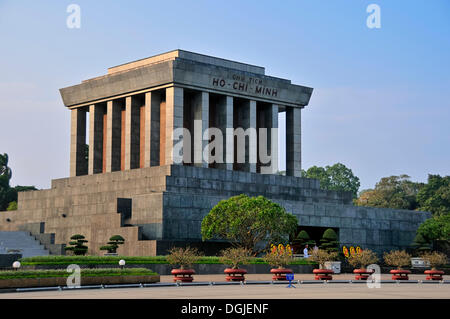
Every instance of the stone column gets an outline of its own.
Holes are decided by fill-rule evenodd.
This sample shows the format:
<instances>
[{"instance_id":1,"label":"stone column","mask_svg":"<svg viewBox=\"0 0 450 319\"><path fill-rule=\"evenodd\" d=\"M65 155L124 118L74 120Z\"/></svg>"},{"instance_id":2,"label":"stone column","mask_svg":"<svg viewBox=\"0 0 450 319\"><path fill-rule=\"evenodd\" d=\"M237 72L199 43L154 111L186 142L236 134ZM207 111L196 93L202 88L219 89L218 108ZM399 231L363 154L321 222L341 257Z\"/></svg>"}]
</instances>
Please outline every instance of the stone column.
<instances>
[{"instance_id":1,"label":"stone column","mask_svg":"<svg viewBox=\"0 0 450 319\"><path fill-rule=\"evenodd\" d=\"M139 121L139 115L140 109L136 98L131 96L127 96L125 100L125 158L124 169L127 170L139 167L139 132L140 128Z\"/></svg>"},{"instance_id":2,"label":"stone column","mask_svg":"<svg viewBox=\"0 0 450 319\"><path fill-rule=\"evenodd\" d=\"M207 146L209 142L209 139L203 139L205 132L209 126L209 92L199 92L195 97L193 105L194 131L193 141L194 143L193 147L194 157L194 165L202 167L208 167L209 164L207 155L210 152L206 151L205 153L206 157L203 156L203 151Z\"/></svg>"},{"instance_id":3,"label":"stone column","mask_svg":"<svg viewBox=\"0 0 450 319\"><path fill-rule=\"evenodd\" d=\"M180 136L175 136L178 140L174 140L174 129L175 130L183 127L183 88L177 87L170 87L166 89L165 118L164 151L165 155L164 156L164 163L159 164L161 165L182 164L183 158L183 154L177 154L174 151L175 144L184 143L183 138L178 139Z\"/></svg>"},{"instance_id":4,"label":"stone column","mask_svg":"<svg viewBox=\"0 0 450 319\"><path fill-rule=\"evenodd\" d=\"M106 172L117 171L121 169L121 106L117 100L107 101L107 127L106 129L107 133L106 146Z\"/></svg>"},{"instance_id":5,"label":"stone column","mask_svg":"<svg viewBox=\"0 0 450 319\"><path fill-rule=\"evenodd\" d=\"M235 160L234 169L250 172L256 172L257 148L257 128L256 101L252 100L243 100L239 99L234 108L234 120L235 136L237 136L237 143L234 150L235 156ZM243 163L239 163L241 155L239 154L244 154L245 162ZM238 136L244 132L245 138L244 138Z\"/></svg>"},{"instance_id":6,"label":"stone column","mask_svg":"<svg viewBox=\"0 0 450 319\"><path fill-rule=\"evenodd\" d=\"M158 166L160 162L160 113L161 103L162 97L160 92L154 91L145 93L145 131L144 135L145 140L144 155L144 167Z\"/></svg>"},{"instance_id":7,"label":"stone column","mask_svg":"<svg viewBox=\"0 0 450 319\"><path fill-rule=\"evenodd\" d=\"M89 116L90 120L89 127L89 155L88 172L90 175L102 172L103 152L103 122L104 108L100 105L89 105Z\"/></svg>"},{"instance_id":8,"label":"stone column","mask_svg":"<svg viewBox=\"0 0 450 319\"><path fill-rule=\"evenodd\" d=\"M212 126L216 127L222 132L223 152L223 163L219 163L215 165L215 167L229 170L233 170L234 154L234 134L233 127L233 97L229 96L220 96L215 107L214 118L212 122Z\"/></svg>"},{"instance_id":9,"label":"stone column","mask_svg":"<svg viewBox=\"0 0 450 319\"><path fill-rule=\"evenodd\" d=\"M259 138L259 152L258 156L262 155L266 156L266 155L270 156L270 163L263 164L260 167L260 172L264 174L274 174L278 172L278 105L274 104L271 104L264 108L264 122L262 126L266 128L267 137L263 139L260 133ZM262 147L268 147L264 150L261 150Z\"/></svg>"},{"instance_id":10,"label":"stone column","mask_svg":"<svg viewBox=\"0 0 450 319\"><path fill-rule=\"evenodd\" d=\"M287 107L286 110L286 175L291 176L301 177L301 109L296 107Z\"/></svg>"},{"instance_id":11,"label":"stone column","mask_svg":"<svg viewBox=\"0 0 450 319\"><path fill-rule=\"evenodd\" d=\"M257 150L257 131L256 133L253 137L253 135L249 135L249 140L248 151L245 152L248 154L249 165L249 167L248 171L251 172L256 173ZM256 132L257 127L257 123L256 121L257 117L256 108L256 101L252 100L250 100L249 105L249 128L253 128Z\"/></svg>"},{"instance_id":12,"label":"stone column","mask_svg":"<svg viewBox=\"0 0 450 319\"><path fill-rule=\"evenodd\" d=\"M233 170L234 152L234 137L233 133L234 131L233 120L234 116L233 114L234 110L233 103L233 97L229 96L226 96L224 108L225 127L225 131L223 131L225 139L225 147L224 151L225 157L225 166L227 170Z\"/></svg>"},{"instance_id":13,"label":"stone column","mask_svg":"<svg viewBox=\"0 0 450 319\"><path fill-rule=\"evenodd\" d=\"M70 176L73 177L74 176L85 175L88 173L87 162L85 158L86 146L86 111L81 108L76 108L71 110L71 136L70 159Z\"/></svg>"}]
</instances>

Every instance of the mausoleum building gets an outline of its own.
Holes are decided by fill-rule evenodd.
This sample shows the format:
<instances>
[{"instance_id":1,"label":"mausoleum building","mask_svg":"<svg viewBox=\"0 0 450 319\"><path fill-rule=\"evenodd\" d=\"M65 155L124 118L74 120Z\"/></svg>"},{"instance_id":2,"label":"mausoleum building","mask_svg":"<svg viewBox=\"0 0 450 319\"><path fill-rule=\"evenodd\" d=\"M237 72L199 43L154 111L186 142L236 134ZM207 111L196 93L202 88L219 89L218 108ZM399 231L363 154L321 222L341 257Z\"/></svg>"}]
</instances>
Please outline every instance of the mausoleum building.
<instances>
[{"instance_id":1,"label":"mausoleum building","mask_svg":"<svg viewBox=\"0 0 450 319\"><path fill-rule=\"evenodd\" d=\"M299 227L335 228L341 244L355 245L380 251L410 246L417 228L431 214L424 212L352 206L351 193L322 190L317 180L301 178L301 112L308 105L313 88L294 84L289 80L266 75L263 67L228 60L181 50L174 51L109 68L106 74L60 90L63 102L71 114L70 177L53 180L50 189L19 193L18 211L1 213L0 230L29 230L55 254L63 253L63 246L73 234L84 234L88 240L89 254L102 254L98 247L106 244L110 236L120 234L127 240L118 253L125 255L161 255L172 245L200 245L211 251L222 246L220 241L201 242L200 227L203 218L220 200L243 193L253 196L262 195L279 203L298 218ZM286 174L279 174L278 114L285 111L285 134L280 140L285 141Z\"/></svg>"}]
</instances>

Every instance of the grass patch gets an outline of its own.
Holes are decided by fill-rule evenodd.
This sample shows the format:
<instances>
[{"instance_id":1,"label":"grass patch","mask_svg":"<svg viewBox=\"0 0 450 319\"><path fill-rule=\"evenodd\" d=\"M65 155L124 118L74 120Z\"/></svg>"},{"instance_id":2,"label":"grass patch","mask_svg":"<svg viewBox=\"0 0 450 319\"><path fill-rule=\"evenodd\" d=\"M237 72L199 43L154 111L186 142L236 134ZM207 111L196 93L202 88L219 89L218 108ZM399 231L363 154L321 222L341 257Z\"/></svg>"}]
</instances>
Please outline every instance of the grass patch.
<instances>
[{"instance_id":1,"label":"grass patch","mask_svg":"<svg viewBox=\"0 0 450 319\"><path fill-rule=\"evenodd\" d=\"M127 265L134 264L169 264L165 256L38 256L36 257L31 257L23 258L19 261L24 265L68 265L72 264L85 265L95 265L114 264L118 264L119 260L124 259ZM211 256L206 256L198 259L197 264L222 264L219 257ZM305 259L295 259L289 264L294 265L313 265L315 263ZM250 264L268 264L263 259L255 257L250 259Z\"/></svg>"},{"instance_id":2,"label":"grass patch","mask_svg":"<svg viewBox=\"0 0 450 319\"><path fill-rule=\"evenodd\" d=\"M104 269L81 269L81 277L90 277L113 276L149 276L158 275L158 274L148 269L142 268L119 269L115 268L110 269L106 268ZM34 278L42 278L63 277L67 277L72 274L64 270L19 270L17 271L0 271L0 279Z\"/></svg>"}]
</instances>

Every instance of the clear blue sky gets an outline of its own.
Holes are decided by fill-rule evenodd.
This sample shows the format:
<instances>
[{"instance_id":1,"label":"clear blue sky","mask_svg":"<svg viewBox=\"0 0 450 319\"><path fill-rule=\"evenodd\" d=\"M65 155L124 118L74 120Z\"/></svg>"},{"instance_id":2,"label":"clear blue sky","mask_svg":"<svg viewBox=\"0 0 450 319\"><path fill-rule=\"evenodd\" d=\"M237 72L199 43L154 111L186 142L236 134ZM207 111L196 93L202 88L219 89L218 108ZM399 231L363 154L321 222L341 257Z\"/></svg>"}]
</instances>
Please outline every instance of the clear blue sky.
<instances>
[{"instance_id":1,"label":"clear blue sky","mask_svg":"<svg viewBox=\"0 0 450 319\"><path fill-rule=\"evenodd\" d=\"M450 0L421 1L357 1L143 1L0 1L0 153L8 153L13 171L12 185L35 185L40 188L49 187L51 178L68 177L69 167L70 114L62 104L58 89L104 73L108 67L178 48L258 65L266 67L266 74L291 79L293 83L309 86L315 89L309 105L302 112L303 167L330 165L337 162L345 163L361 179L362 189L372 187L381 177L406 173L414 180L425 181L428 173L450 175ZM71 2L81 6L81 29L70 29L66 27L67 7ZM381 7L381 29L370 29L366 27L367 7L372 2Z\"/></svg>"}]
</instances>

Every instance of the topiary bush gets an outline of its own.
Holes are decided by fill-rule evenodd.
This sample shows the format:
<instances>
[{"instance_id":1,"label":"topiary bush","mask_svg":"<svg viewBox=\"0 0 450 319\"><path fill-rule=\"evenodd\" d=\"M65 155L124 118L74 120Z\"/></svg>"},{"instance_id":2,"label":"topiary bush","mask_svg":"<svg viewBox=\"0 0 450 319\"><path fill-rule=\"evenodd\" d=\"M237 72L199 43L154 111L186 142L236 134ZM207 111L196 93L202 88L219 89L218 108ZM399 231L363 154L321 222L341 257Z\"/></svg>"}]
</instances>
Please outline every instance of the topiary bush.
<instances>
[{"instance_id":1,"label":"topiary bush","mask_svg":"<svg viewBox=\"0 0 450 319\"><path fill-rule=\"evenodd\" d=\"M427 240L420 234L417 234L415 237L413 242L411 246L412 246L418 255L422 254L426 252L430 252L431 250L431 243Z\"/></svg>"},{"instance_id":2,"label":"topiary bush","mask_svg":"<svg viewBox=\"0 0 450 319\"><path fill-rule=\"evenodd\" d=\"M115 235L109 238L109 240L108 245L102 246L101 245L100 250L107 250L109 254L110 253L116 253L119 246L124 244L125 240L122 236L118 235Z\"/></svg>"},{"instance_id":3,"label":"topiary bush","mask_svg":"<svg viewBox=\"0 0 450 319\"><path fill-rule=\"evenodd\" d=\"M301 230L296 237L294 241L295 243L300 245L303 246L307 244L309 245L313 245L315 243L312 239L311 241L309 234L304 230Z\"/></svg>"},{"instance_id":4,"label":"topiary bush","mask_svg":"<svg viewBox=\"0 0 450 319\"><path fill-rule=\"evenodd\" d=\"M67 251L72 251L74 255L84 255L87 253L88 247L84 244L88 242L83 235L79 234L75 234L69 239L73 240L69 242L69 245L72 245L64 248Z\"/></svg>"},{"instance_id":5,"label":"topiary bush","mask_svg":"<svg viewBox=\"0 0 450 319\"><path fill-rule=\"evenodd\" d=\"M328 252L334 252L338 253L339 251L339 244L338 237L336 233L333 229L330 228L326 230L325 231L320 242L320 248L327 251Z\"/></svg>"}]
</instances>

